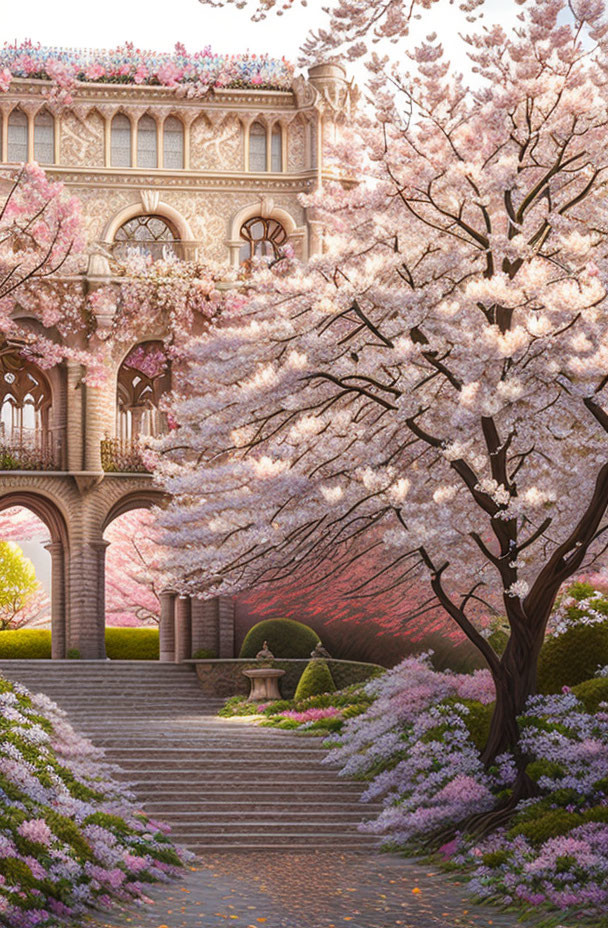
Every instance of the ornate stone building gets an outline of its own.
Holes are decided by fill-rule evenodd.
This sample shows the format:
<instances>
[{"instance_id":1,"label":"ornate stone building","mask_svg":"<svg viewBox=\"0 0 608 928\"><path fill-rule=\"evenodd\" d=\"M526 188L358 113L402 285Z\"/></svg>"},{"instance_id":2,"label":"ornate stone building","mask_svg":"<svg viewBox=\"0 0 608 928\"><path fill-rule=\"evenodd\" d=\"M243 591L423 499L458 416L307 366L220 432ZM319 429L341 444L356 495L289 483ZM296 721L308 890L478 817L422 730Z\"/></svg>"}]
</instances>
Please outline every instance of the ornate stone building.
<instances>
[{"instance_id":1,"label":"ornate stone building","mask_svg":"<svg viewBox=\"0 0 608 928\"><path fill-rule=\"evenodd\" d=\"M88 288L97 288L111 277L111 258L132 247L154 258L175 254L177 258L219 262L235 267L255 253L271 253L287 241L304 260L322 249L320 225L299 202L299 194L310 192L324 181L326 144L352 103L352 90L339 64L311 67L307 78L295 77L290 90L216 89L202 98L188 99L169 87L124 83L78 82L68 105L56 106L49 97L49 80L16 78L0 97L1 161L7 165L35 160L82 202L88 242L88 266L81 270ZM87 347L106 351L107 378L103 387L87 385L83 367L71 359L44 373L8 346L0 352L0 435L3 453L0 463L0 508L22 505L37 514L50 530L52 567L52 656L62 658L75 648L83 659L104 658L104 592L105 528L122 513L163 501L137 454L138 438L162 428L159 400L172 384L167 365L153 366L166 332L142 330L130 345L107 346L108 319L100 311ZM191 602L163 593L161 628L161 659L180 659L203 646L230 657L234 646L230 601ZM147 365L132 363L137 351Z\"/></svg>"}]
</instances>

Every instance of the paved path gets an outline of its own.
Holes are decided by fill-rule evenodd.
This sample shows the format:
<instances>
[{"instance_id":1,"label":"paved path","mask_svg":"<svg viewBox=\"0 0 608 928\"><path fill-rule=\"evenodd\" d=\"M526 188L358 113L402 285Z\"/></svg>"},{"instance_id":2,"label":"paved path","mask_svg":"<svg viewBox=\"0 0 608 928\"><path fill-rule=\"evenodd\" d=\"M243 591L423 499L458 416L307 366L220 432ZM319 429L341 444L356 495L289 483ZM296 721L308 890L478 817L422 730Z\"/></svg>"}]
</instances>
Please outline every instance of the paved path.
<instances>
[{"instance_id":1,"label":"paved path","mask_svg":"<svg viewBox=\"0 0 608 928\"><path fill-rule=\"evenodd\" d=\"M182 881L168 886L155 886L150 891L151 902L136 910L86 922L87 928L219 928L233 925L237 928L409 928L515 928L518 919L512 914L497 913L489 908L470 905L461 886L425 865L405 860L395 855L371 853L324 853L227 853L211 855L188 871Z\"/></svg>"}]
</instances>

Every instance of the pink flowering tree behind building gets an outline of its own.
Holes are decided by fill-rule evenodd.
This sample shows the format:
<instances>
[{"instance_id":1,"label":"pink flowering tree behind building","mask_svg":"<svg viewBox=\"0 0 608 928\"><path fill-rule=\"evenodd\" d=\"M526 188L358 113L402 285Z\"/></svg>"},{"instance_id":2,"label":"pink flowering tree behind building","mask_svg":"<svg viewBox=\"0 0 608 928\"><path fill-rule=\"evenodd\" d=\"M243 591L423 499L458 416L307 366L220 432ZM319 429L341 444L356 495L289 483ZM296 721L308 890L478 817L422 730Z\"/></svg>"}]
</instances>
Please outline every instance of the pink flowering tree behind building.
<instances>
[{"instance_id":1,"label":"pink flowering tree behind building","mask_svg":"<svg viewBox=\"0 0 608 928\"><path fill-rule=\"evenodd\" d=\"M403 587L424 573L438 603L482 653L493 675L498 699L483 760L489 765L506 748L518 755L518 717L535 687L537 659L559 586L604 555L608 490L606 386L608 321L605 309L608 272L605 201L608 45L603 3L529 0L517 33L490 26L465 40L480 80L472 89L452 73L434 36L412 51L408 74L371 59L375 118L362 117L358 129L337 148L336 156L369 179L349 190L336 183L313 200L328 227L326 254L305 266L286 261L258 273L258 298L233 301L233 316L193 347L189 387L195 395L173 409L181 428L165 441L164 483L176 500L163 519L174 551L173 570L182 587L228 592L287 577L295 570L329 563L337 570L373 549L379 571L401 570ZM511 636L503 656L497 655L478 629L478 612L499 607L507 614ZM533 790L522 761L511 805Z\"/></svg>"}]
</instances>

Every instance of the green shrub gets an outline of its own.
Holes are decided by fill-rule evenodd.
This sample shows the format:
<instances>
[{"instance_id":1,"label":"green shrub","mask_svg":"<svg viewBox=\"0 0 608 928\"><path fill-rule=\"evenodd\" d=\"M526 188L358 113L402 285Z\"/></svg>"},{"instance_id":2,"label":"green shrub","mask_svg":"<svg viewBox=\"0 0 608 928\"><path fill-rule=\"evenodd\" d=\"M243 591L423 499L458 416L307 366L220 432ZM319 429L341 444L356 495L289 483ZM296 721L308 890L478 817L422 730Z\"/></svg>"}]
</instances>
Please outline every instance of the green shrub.
<instances>
[{"instance_id":1,"label":"green shrub","mask_svg":"<svg viewBox=\"0 0 608 928\"><path fill-rule=\"evenodd\" d=\"M51 659L51 633L50 629L21 629L0 631L0 659Z\"/></svg>"},{"instance_id":2,"label":"green shrub","mask_svg":"<svg viewBox=\"0 0 608 928\"><path fill-rule=\"evenodd\" d=\"M80 659L81 655L79 650L75 648L74 648L67 650L67 658L70 659Z\"/></svg>"},{"instance_id":3,"label":"green shrub","mask_svg":"<svg viewBox=\"0 0 608 928\"><path fill-rule=\"evenodd\" d=\"M542 693L559 693L564 685L573 686L592 679L598 667L608 664L608 621L597 624L573 626L557 637L551 637L546 640L541 651L538 668L538 690Z\"/></svg>"},{"instance_id":4,"label":"green shrub","mask_svg":"<svg viewBox=\"0 0 608 928\"><path fill-rule=\"evenodd\" d=\"M106 627L105 636L106 651L108 658L115 660L159 660L159 633L158 628L138 627Z\"/></svg>"},{"instance_id":5,"label":"green shrub","mask_svg":"<svg viewBox=\"0 0 608 928\"><path fill-rule=\"evenodd\" d=\"M455 697L451 697L442 701L442 705L463 705L468 709L468 713L462 716L465 725L478 751L482 752L488 740L491 722L494 710L494 703L488 704L484 704L478 701L474 700Z\"/></svg>"},{"instance_id":6,"label":"green shrub","mask_svg":"<svg viewBox=\"0 0 608 928\"><path fill-rule=\"evenodd\" d=\"M320 639L316 632L308 626L296 621L288 619L272 619L260 622L251 628L247 634L240 651L240 658L254 658L262 648L265 640L270 650L276 658L309 658L311 653Z\"/></svg>"},{"instance_id":7,"label":"green shrub","mask_svg":"<svg viewBox=\"0 0 608 928\"><path fill-rule=\"evenodd\" d=\"M598 711L600 703L604 702L608 702L608 677L600 677L587 680L573 687L572 691L583 704L587 712L594 713Z\"/></svg>"},{"instance_id":8,"label":"green shrub","mask_svg":"<svg viewBox=\"0 0 608 928\"><path fill-rule=\"evenodd\" d=\"M544 776L554 779L565 777L566 772L561 765L546 759L538 759L528 764L526 768L526 773L534 782L538 782Z\"/></svg>"},{"instance_id":9,"label":"green shrub","mask_svg":"<svg viewBox=\"0 0 608 928\"><path fill-rule=\"evenodd\" d=\"M298 683L295 695L296 700L303 699L321 694L335 691L335 685L330 671L326 661L321 659L314 659L309 662L304 671Z\"/></svg>"},{"instance_id":10,"label":"green shrub","mask_svg":"<svg viewBox=\"0 0 608 928\"><path fill-rule=\"evenodd\" d=\"M519 835L526 837L532 844L539 846L552 838L566 835L574 828L584 823L585 819L581 814L561 809L553 809L542 814L537 817L515 824L508 833L510 838Z\"/></svg>"},{"instance_id":11,"label":"green shrub","mask_svg":"<svg viewBox=\"0 0 608 928\"><path fill-rule=\"evenodd\" d=\"M192 654L193 659L217 659L217 655L215 651L211 649L205 648L201 648L196 651Z\"/></svg>"}]
</instances>

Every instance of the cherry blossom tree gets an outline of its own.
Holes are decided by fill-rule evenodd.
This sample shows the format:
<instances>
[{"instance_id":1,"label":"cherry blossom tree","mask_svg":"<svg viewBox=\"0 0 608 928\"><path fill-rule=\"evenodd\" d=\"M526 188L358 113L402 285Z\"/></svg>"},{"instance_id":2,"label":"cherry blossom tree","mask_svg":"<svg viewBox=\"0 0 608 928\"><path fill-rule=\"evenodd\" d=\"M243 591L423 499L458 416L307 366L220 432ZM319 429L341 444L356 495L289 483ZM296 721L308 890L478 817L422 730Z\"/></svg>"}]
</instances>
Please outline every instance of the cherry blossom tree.
<instances>
[{"instance_id":1,"label":"cherry blossom tree","mask_svg":"<svg viewBox=\"0 0 608 928\"><path fill-rule=\"evenodd\" d=\"M154 540L154 516L150 511L138 509L127 513L114 520L106 530L105 537L110 543L106 557L106 619L109 624L124 625L146 625L158 623L160 615L160 592L163 588L162 575L157 568L161 551L160 547Z\"/></svg>"},{"instance_id":2,"label":"cherry blossom tree","mask_svg":"<svg viewBox=\"0 0 608 928\"><path fill-rule=\"evenodd\" d=\"M68 275L76 269L84 244L80 208L77 199L65 196L61 183L51 182L37 164L27 164L16 170L5 170L0 175L0 331L4 337L16 340L23 345L23 350L36 353L44 365L49 367L61 360L68 350L54 343L50 337L37 333L17 320L24 310L39 320L46 330L56 325L65 336L85 329L84 307L85 303L82 285L72 285L58 278Z\"/></svg>"},{"instance_id":3,"label":"cherry blossom tree","mask_svg":"<svg viewBox=\"0 0 608 928\"><path fill-rule=\"evenodd\" d=\"M319 210L327 227L326 253L303 266L290 259L260 270L250 297L236 296L222 323L192 347L190 374L172 413L182 426L166 438L161 476L176 501L163 517L175 580L184 588L228 593L329 563L335 570L372 551L377 574L400 570L402 583L420 583L423 570L437 601L485 657L494 679L498 699L483 760L489 765L506 749L514 752L521 772L510 805L534 791L518 751L518 718L535 686L537 660L555 597L567 578L601 560L606 548L608 469L607 167L608 40L602 0L527 0L516 32L493 25L464 39L479 78L473 88L452 73L434 36L412 51L409 72L377 67L372 84L376 118L364 117L336 153L367 176L357 187L327 186L308 202ZM511 635L503 655L496 654L478 627L478 612L500 608L507 616Z\"/></svg>"}]
</instances>

